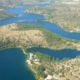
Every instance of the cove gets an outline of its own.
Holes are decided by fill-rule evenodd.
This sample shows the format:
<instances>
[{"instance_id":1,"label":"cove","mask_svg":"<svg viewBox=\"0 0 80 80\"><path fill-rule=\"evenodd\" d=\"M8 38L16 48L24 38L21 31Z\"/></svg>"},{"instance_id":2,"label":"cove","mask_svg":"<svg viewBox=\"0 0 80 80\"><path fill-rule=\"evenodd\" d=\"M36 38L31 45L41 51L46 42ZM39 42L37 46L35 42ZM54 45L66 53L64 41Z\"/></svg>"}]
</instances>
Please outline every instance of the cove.
<instances>
[{"instance_id":1,"label":"cove","mask_svg":"<svg viewBox=\"0 0 80 80\"><path fill-rule=\"evenodd\" d=\"M26 65L26 56L20 48L12 48L10 49L0 50L0 80L35 80L35 79L32 73Z\"/></svg>"},{"instance_id":2,"label":"cove","mask_svg":"<svg viewBox=\"0 0 80 80\"><path fill-rule=\"evenodd\" d=\"M12 8L8 8L4 9L4 11L11 12L19 15L20 16L5 19L1 20L0 21L0 26L3 25L14 23L25 24L31 24L40 25L46 28L52 32L53 32L67 38L78 40L80 40L80 33L71 33L66 31L62 29L57 25L46 21L41 21L33 22L33 20L43 19L46 20L46 18L42 15L37 14L27 13L23 12L24 9L29 6L48 6L51 4L33 4L35 5L31 4L22 4L18 5L16 7ZM17 22L20 20L27 20L27 22L21 22L23 23L19 22L21 23Z\"/></svg>"},{"instance_id":3,"label":"cove","mask_svg":"<svg viewBox=\"0 0 80 80\"><path fill-rule=\"evenodd\" d=\"M49 56L56 58L54 59L58 58L60 59L67 58L77 58L75 57L80 56L80 51L73 49L68 49L58 50L54 50L46 48L38 47L31 47L33 48L28 48L27 51L30 52L35 52L33 53L38 52L42 52L40 53L51 55Z\"/></svg>"}]
</instances>

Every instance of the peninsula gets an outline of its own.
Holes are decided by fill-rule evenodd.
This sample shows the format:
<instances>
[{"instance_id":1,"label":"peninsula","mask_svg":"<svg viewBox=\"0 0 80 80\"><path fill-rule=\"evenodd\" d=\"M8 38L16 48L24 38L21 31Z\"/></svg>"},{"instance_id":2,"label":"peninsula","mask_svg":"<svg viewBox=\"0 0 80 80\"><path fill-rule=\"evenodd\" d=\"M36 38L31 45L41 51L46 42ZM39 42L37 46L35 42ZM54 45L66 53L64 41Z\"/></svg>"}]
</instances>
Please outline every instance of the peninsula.
<instances>
[{"instance_id":1,"label":"peninsula","mask_svg":"<svg viewBox=\"0 0 80 80\"><path fill-rule=\"evenodd\" d=\"M18 16L18 14L14 14L9 12L4 12L3 10L1 11L0 12L0 20L9 18Z\"/></svg>"},{"instance_id":2,"label":"peninsula","mask_svg":"<svg viewBox=\"0 0 80 80\"><path fill-rule=\"evenodd\" d=\"M73 40L66 38L63 37L57 34L53 33L41 26L31 25L23 25L14 23L12 24L4 25L0 27L0 49L2 49L10 47L22 46L27 48L28 47L35 47L40 46L46 48L56 49L58 50L67 48L72 49L76 49L80 50L80 42L78 41Z\"/></svg>"},{"instance_id":3,"label":"peninsula","mask_svg":"<svg viewBox=\"0 0 80 80\"><path fill-rule=\"evenodd\" d=\"M79 80L80 78L79 74L80 76L80 63L79 65L80 61L80 57L77 57L73 59L65 58L61 60L52 58L51 56L44 54L43 54L39 52L34 53L36 54L30 53L28 55L28 60L26 61L28 64L30 68L35 74L36 80Z\"/></svg>"}]
</instances>

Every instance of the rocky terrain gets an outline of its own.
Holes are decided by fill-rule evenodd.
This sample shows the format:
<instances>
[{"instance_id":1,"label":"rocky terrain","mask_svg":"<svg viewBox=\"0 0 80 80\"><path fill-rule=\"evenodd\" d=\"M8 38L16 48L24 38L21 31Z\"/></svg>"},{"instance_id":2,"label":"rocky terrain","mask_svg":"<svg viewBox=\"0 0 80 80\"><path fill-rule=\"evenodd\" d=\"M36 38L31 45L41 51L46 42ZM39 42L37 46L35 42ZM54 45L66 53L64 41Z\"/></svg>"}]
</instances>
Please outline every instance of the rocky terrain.
<instances>
[{"instance_id":1,"label":"rocky terrain","mask_svg":"<svg viewBox=\"0 0 80 80\"><path fill-rule=\"evenodd\" d=\"M47 41L46 43L43 33L42 35L42 31L37 30L33 30L19 31L15 30L17 29L19 25L15 24L9 24L11 25L7 25L0 27L0 43L4 44L3 43L9 44L9 46L13 46L15 42L15 45L21 45L28 46L28 47L32 45L35 45L33 46L37 45L41 45L45 46L46 45L47 47ZM2 47L1 45L0 47ZM38 37L38 35L39 35L39 36ZM4 45L3 44L3 46L4 46Z\"/></svg>"},{"instance_id":2,"label":"rocky terrain","mask_svg":"<svg viewBox=\"0 0 80 80\"><path fill-rule=\"evenodd\" d=\"M24 10L24 12L33 13L39 14L43 14L46 18L46 20L48 20L50 22L58 24L60 27L67 31L72 32L76 32L80 33L80 13L79 15L80 9L80 4L69 5L67 4L53 4L53 5L45 7L37 6L33 7L29 7Z\"/></svg>"},{"instance_id":3,"label":"rocky terrain","mask_svg":"<svg viewBox=\"0 0 80 80\"><path fill-rule=\"evenodd\" d=\"M67 59L59 60L55 59L57 60L53 59L50 59L50 57L46 55L44 55L40 53L36 53L35 55L31 53L29 53L29 57L27 61L26 61L32 70L35 74L37 80L80 80L80 75L79 77L80 73L80 63L79 65L80 61L80 57L79 57L72 59Z\"/></svg>"},{"instance_id":4,"label":"rocky terrain","mask_svg":"<svg viewBox=\"0 0 80 80\"><path fill-rule=\"evenodd\" d=\"M80 42L78 41L68 39L60 36L56 34L51 32L44 28L40 26L30 25L23 25L17 24L13 23L15 24L11 24L5 25L0 27L0 49L8 47L22 46L27 47L38 46L54 49L58 49L56 50L61 49L67 48L76 49L80 50Z\"/></svg>"},{"instance_id":5,"label":"rocky terrain","mask_svg":"<svg viewBox=\"0 0 80 80\"><path fill-rule=\"evenodd\" d=\"M10 7L11 8L15 7L17 4L38 4L46 2L49 2L51 0L32 0L34 1L30 0L0 0L0 8Z\"/></svg>"}]
</instances>

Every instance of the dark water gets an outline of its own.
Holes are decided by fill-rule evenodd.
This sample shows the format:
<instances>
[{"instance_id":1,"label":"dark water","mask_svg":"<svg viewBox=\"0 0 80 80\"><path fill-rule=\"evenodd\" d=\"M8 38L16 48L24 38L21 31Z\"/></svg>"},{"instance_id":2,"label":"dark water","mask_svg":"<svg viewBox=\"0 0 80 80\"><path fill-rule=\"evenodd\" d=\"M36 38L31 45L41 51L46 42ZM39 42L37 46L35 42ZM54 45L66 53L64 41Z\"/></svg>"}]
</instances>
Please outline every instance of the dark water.
<instances>
[{"instance_id":1,"label":"dark water","mask_svg":"<svg viewBox=\"0 0 80 80\"><path fill-rule=\"evenodd\" d=\"M38 52L40 52L44 54L47 54L55 58L63 59L64 58L69 58L67 57L71 58L74 58L78 56L80 56L80 51L75 50L71 49L67 49L59 50L53 50L45 48L37 47L32 47L34 48L30 48L26 51L31 52L35 52L33 53Z\"/></svg>"},{"instance_id":2,"label":"dark water","mask_svg":"<svg viewBox=\"0 0 80 80\"><path fill-rule=\"evenodd\" d=\"M18 48L16 49L17 48L13 48L11 49L1 50L0 53L0 80L35 80L35 79L31 71L27 68L26 63L26 56L22 51L22 50Z\"/></svg>"}]
</instances>

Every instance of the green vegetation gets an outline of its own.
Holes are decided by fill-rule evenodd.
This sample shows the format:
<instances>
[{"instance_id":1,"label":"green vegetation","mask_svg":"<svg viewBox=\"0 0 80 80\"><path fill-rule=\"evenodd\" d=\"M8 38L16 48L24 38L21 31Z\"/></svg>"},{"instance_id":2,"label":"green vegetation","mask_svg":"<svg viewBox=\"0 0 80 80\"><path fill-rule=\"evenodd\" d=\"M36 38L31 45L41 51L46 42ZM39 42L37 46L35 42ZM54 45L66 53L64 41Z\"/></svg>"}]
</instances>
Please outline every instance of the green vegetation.
<instances>
[{"instance_id":1,"label":"green vegetation","mask_svg":"<svg viewBox=\"0 0 80 80\"><path fill-rule=\"evenodd\" d=\"M34 25L30 25L12 24L10 25L8 25L0 27L0 49L10 48L15 47L20 47L26 52L27 52L26 48L29 47L39 46L49 48L58 50L59 49L69 48L74 49L80 49L80 42L78 41L73 40L66 38L63 37L55 33L53 33L46 29L41 26ZM35 52L37 53L33 54L31 59L30 60L31 55L29 54L27 54L27 59L28 59L30 63L29 64L30 68L34 71L36 79L39 80L43 80L47 78L51 78L48 80L56 80L56 77L59 80L59 79L64 80L80 80L80 57L78 57L74 59L65 58L61 60L52 58L51 56L43 54L39 52ZM40 14L44 14L45 15L47 20L49 21L57 24L67 31L80 32L79 25L80 27L80 16L79 14L80 10L79 5L65 5L60 4L62 0L56 0L58 4L50 5L52 6L42 7L29 7L27 11L28 12L32 12ZM47 2L51 1L52 3L56 1L52 0L36 0L32 1L28 0L1 0L0 3L0 9L2 9L6 7L13 7L17 4L24 3L42 3L46 1ZM0 11L0 19L3 19L18 16L16 15L11 13ZM35 21L45 21L42 19L38 20ZM63 0L63 1L67 1L68 0ZM69 0L70 1L72 0Z\"/></svg>"},{"instance_id":2,"label":"green vegetation","mask_svg":"<svg viewBox=\"0 0 80 80\"><path fill-rule=\"evenodd\" d=\"M37 80L38 80L41 78L39 77L44 78L47 76L44 74L44 68L42 66L34 65L32 67L36 72L37 70L37 74L35 75Z\"/></svg>"},{"instance_id":3,"label":"green vegetation","mask_svg":"<svg viewBox=\"0 0 80 80\"><path fill-rule=\"evenodd\" d=\"M64 58L60 60L59 58L54 58L49 55L39 52L33 53L35 56L36 54L37 60L38 58L41 63L43 61L48 62L55 62L56 61L57 62L70 60L70 58Z\"/></svg>"},{"instance_id":4,"label":"green vegetation","mask_svg":"<svg viewBox=\"0 0 80 80\"><path fill-rule=\"evenodd\" d=\"M51 56L45 54L39 53L41 52L36 52L35 54L37 58L41 61L51 61L52 60Z\"/></svg>"},{"instance_id":5,"label":"green vegetation","mask_svg":"<svg viewBox=\"0 0 80 80\"><path fill-rule=\"evenodd\" d=\"M80 79L78 72L79 74L80 69L79 66L80 68L79 62L80 64L80 57L74 58L76 59L65 58L61 60L60 60L57 58L55 59L48 55L40 53L41 52L36 52L35 54L31 53L27 55L29 55L33 54L32 57L32 59L30 59L31 63L32 64L28 64L35 74L36 80L43 80L48 78L48 75L49 77L50 75L49 80L56 80L57 77L57 80L61 79L62 80L79 80L79 77ZM28 59L29 61L29 58Z\"/></svg>"},{"instance_id":6,"label":"green vegetation","mask_svg":"<svg viewBox=\"0 0 80 80\"><path fill-rule=\"evenodd\" d=\"M7 25L8 30L6 30L5 28L6 28L6 26L2 28L3 27L0 27L1 28L0 30L1 32L3 28L4 30L4 31L0 33L0 38L1 36L0 41L0 49L2 49L8 47L15 47L19 46L26 47L35 47L39 46L53 49L58 49L56 50L60 49L69 48L73 49L77 48L75 49L80 49L79 46L80 42L79 41L71 40L67 38L65 38L57 34L53 33L41 26L33 25L23 25L19 24L15 25L12 24L12 28L11 25ZM26 32L29 31L29 33ZM14 30L13 28L14 25ZM5 34L7 35L4 35Z\"/></svg>"},{"instance_id":7,"label":"green vegetation","mask_svg":"<svg viewBox=\"0 0 80 80\"><path fill-rule=\"evenodd\" d=\"M46 29L41 26L31 25L26 25L28 26L24 25L21 25L23 26L19 26L18 30L39 30L43 32L44 36L46 39L50 47L54 45L56 45L56 47L57 49L61 47L61 46L65 46L68 48L69 46L69 49L71 45L72 46L71 42L72 42L77 43L80 41L71 40L67 38L65 38L57 34L50 31ZM67 44L66 42L70 42L70 43ZM40 36L40 34L37 35ZM66 45L67 45L68 46L66 46ZM66 47L64 47L64 48L65 48Z\"/></svg>"}]
</instances>

